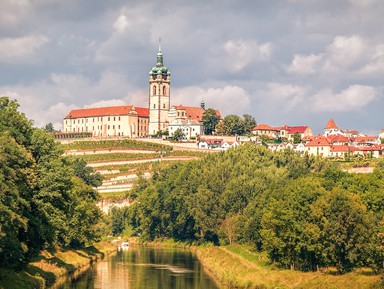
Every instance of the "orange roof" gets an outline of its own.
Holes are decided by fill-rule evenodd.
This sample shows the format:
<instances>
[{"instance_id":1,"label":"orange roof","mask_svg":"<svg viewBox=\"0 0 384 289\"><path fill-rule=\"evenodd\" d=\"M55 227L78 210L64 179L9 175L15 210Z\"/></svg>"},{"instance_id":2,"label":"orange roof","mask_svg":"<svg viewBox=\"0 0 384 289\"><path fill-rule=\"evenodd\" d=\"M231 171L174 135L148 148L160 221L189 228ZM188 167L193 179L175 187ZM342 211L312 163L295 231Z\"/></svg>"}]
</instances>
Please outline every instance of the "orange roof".
<instances>
[{"instance_id":1,"label":"orange roof","mask_svg":"<svg viewBox=\"0 0 384 289\"><path fill-rule=\"evenodd\" d=\"M348 137L341 135L337 135L333 136L329 136L328 139L332 142L330 143L339 142L349 142L349 141Z\"/></svg>"},{"instance_id":2,"label":"orange roof","mask_svg":"<svg viewBox=\"0 0 384 289\"><path fill-rule=\"evenodd\" d=\"M358 136L354 138L353 141L356 142L364 143L365 142L372 142L377 140L379 138L376 136Z\"/></svg>"},{"instance_id":3,"label":"orange roof","mask_svg":"<svg viewBox=\"0 0 384 289\"><path fill-rule=\"evenodd\" d=\"M333 152L353 152L357 150L356 148L351 146L351 147L347 145L334 145L336 146L331 146L330 151Z\"/></svg>"},{"instance_id":4,"label":"orange roof","mask_svg":"<svg viewBox=\"0 0 384 289\"><path fill-rule=\"evenodd\" d=\"M65 119L74 118L94 117L107 116L111 116L128 115L131 111L135 111L137 112L139 116L144 116L148 117L148 109L144 108L136 108L132 106L113 106L109 107L89 108L81 109L77 109L71 110L65 118Z\"/></svg>"},{"instance_id":5,"label":"orange roof","mask_svg":"<svg viewBox=\"0 0 384 289\"><path fill-rule=\"evenodd\" d=\"M189 119L195 120L202 121L202 118L205 111L203 108L199 107L189 107L181 105L177 106L174 107L178 110L184 110ZM217 116L221 119L222 119L220 112L217 110L215 110Z\"/></svg>"},{"instance_id":6,"label":"orange roof","mask_svg":"<svg viewBox=\"0 0 384 289\"><path fill-rule=\"evenodd\" d=\"M263 130L278 131L282 128L278 127L274 127L270 126L267 124L261 124L256 126L252 129L253 131L258 130Z\"/></svg>"},{"instance_id":7,"label":"orange roof","mask_svg":"<svg viewBox=\"0 0 384 289\"><path fill-rule=\"evenodd\" d=\"M331 118L328 122L326 126L325 125L325 129L337 128L337 127L333 119Z\"/></svg>"},{"instance_id":8,"label":"orange roof","mask_svg":"<svg viewBox=\"0 0 384 289\"><path fill-rule=\"evenodd\" d=\"M292 127L288 127L288 133L291 134L299 133L300 134L304 133L308 127L309 126L294 126Z\"/></svg>"},{"instance_id":9,"label":"orange roof","mask_svg":"<svg viewBox=\"0 0 384 289\"><path fill-rule=\"evenodd\" d=\"M149 117L149 108L135 107L136 112L137 112L139 117Z\"/></svg>"},{"instance_id":10,"label":"orange roof","mask_svg":"<svg viewBox=\"0 0 384 289\"><path fill-rule=\"evenodd\" d=\"M306 145L307 146L330 146L329 140L327 138L322 135L318 135L313 137L312 138Z\"/></svg>"}]
</instances>

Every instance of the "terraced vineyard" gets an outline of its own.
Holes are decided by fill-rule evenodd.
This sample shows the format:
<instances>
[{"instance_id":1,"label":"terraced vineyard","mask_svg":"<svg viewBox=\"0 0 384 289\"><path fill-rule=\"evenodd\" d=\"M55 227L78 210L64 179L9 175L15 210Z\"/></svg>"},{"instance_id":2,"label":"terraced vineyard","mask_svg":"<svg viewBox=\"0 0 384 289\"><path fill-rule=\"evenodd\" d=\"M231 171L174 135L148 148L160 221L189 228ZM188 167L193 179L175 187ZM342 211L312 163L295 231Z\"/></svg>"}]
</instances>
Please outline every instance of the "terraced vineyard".
<instances>
[{"instance_id":1,"label":"terraced vineyard","mask_svg":"<svg viewBox=\"0 0 384 289\"><path fill-rule=\"evenodd\" d=\"M109 203L114 199L115 206L118 202L128 205L129 193L140 177L150 179L152 166L161 162L176 161L187 161L197 159L208 153L191 148L191 145L183 147L182 145L178 144L174 146L170 143L165 141L161 144L151 142L123 139L125 140L79 141L73 142L69 144L61 144L66 156L70 158L81 158L85 160L89 166L94 168L95 172L100 172L103 176L103 182L101 186L95 188L101 195L104 202Z\"/></svg>"}]
</instances>

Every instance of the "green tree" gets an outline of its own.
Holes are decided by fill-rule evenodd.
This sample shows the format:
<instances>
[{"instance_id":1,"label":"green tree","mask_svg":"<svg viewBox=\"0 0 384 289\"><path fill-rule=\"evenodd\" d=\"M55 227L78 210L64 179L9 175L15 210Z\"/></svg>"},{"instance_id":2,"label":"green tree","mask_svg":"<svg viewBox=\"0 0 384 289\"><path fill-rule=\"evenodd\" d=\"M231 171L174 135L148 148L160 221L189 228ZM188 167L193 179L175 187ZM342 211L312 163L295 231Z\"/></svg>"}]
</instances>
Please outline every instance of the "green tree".
<instances>
[{"instance_id":1,"label":"green tree","mask_svg":"<svg viewBox=\"0 0 384 289\"><path fill-rule=\"evenodd\" d=\"M227 135L243 135L245 131L245 128L244 121L240 116L234 115L229 115L225 117L224 116L223 122L224 130L224 134Z\"/></svg>"},{"instance_id":2,"label":"green tree","mask_svg":"<svg viewBox=\"0 0 384 289\"><path fill-rule=\"evenodd\" d=\"M52 133L56 131L55 130L53 124L50 122L44 126L43 130L48 133Z\"/></svg>"},{"instance_id":3,"label":"green tree","mask_svg":"<svg viewBox=\"0 0 384 289\"><path fill-rule=\"evenodd\" d=\"M330 192L316 202L313 207L313 214L317 223L321 230L321 238L320 242L323 244L324 248L322 252L326 265L336 267L339 273L349 272L354 268L370 264L369 260L372 255L380 254L382 263L382 252L378 253L377 249L379 244L375 245L378 235L374 230L375 228L374 219L367 211L366 207L358 196L347 192L339 188L335 188ZM372 247L376 252L372 252Z\"/></svg>"},{"instance_id":4,"label":"green tree","mask_svg":"<svg viewBox=\"0 0 384 289\"><path fill-rule=\"evenodd\" d=\"M34 161L30 153L24 148L18 144L9 133L0 132L0 266L5 267L19 268L28 261L34 246L40 247L41 244L31 244L31 240L33 227L31 222L34 218L34 213L32 205L33 191L35 186L36 178L34 171Z\"/></svg>"},{"instance_id":5,"label":"green tree","mask_svg":"<svg viewBox=\"0 0 384 289\"><path fill-rule=\"evenodd\" d=\"M249 134L252 133L252 129L257 125L255 118L252 115L248 114L244 114L243 116L244 124L244 132L245 134Z\"/></svg>"},{"instance_id":6,"label":"green tree","mask_svg":"<svg viewBox=\"0 0 384 289\"><path fill-rule=\"evenodd\" d=\"M86 184L91 186L93 187L97 187L101 185L103 180L103 176L98 172L95 173L92 167L88 167L86 162L81 158L75 158L72 163L72 168L73 166L75 176L76 176L82 179Z\"/></svg>"},{"instance_id":7,"label":"green tree","mask_svg":"<svg viewBox=\"0 0 384 289\"><path fill-rule=\"evenodd\" d=\"M295 133L293 136L293 143L295 144L299 144L301 141L301 135L299 133Z\"/></svg>"},{"instance_id":8,"label":"green tree","mask_svg":"<svg viewBox=\"0 0 384 289\"><path fill-rule=\"evenodd\" d=\"M220 119L215 110L211 108L205 110L202 117L202 121L204 126L204 133L207 135L212 135L215 131L216 125L219 123Z\"/></svg>"},{"instance_id":9,"label":"green tree","mask_svg":"<svg viewBox=\"0 0 384 289\"><path fill-rule=\"evenodd\" d=\"M177 128L179 129L176 129L171 138L174 141L180 141L185 138L185 135L182 129L181 128Z\"/></svg>"},{"instance_id":10,"label":"green tree","mask_svg":"<svg viewBox=\"0 0 384 289\"><path fill-rule=\"evenodd\" d=\"M17 143L26 146L28 146L31 139L32 131L32 121L28 120L24 114L18 112L19 105L15 100L11 100L7 97L0 97L0 131L8 131L13 138L15 139Z\"/></svg>"}]
</instances>

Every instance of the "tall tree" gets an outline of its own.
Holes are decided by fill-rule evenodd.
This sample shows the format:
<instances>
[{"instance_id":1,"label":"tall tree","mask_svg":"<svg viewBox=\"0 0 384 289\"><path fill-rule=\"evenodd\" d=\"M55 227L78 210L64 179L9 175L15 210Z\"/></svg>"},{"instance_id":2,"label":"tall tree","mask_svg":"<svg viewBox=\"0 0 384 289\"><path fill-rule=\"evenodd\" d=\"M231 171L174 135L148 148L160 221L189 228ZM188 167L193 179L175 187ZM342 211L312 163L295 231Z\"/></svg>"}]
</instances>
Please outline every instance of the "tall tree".
<instances>
[{"instance_id":1,"label":"tall tree","mask_svg":"<svg viewBox=\"0 0 384 289\"><path fill-rule=\"evenodd\" d=\"M216 125L219 123L220 119L215 110L211 108L208 108L203 114L202 120L203 122L204 128L204 132L206 135L210 135L214 133L212 132L215 132Z\"/></svg>"},{"instance_id":2,"label":"tall tree","mask_svg":"<svg viewBox=\"0 0 384 289\"><path fill-rule=\"evenodd\" d=\"M249 114L245 114L243 115L244 123L244 132L245 134L249 134L251 133L253 128L257 125L256 122L255 118L251 115Z\"/></svg>"}]
</instances>

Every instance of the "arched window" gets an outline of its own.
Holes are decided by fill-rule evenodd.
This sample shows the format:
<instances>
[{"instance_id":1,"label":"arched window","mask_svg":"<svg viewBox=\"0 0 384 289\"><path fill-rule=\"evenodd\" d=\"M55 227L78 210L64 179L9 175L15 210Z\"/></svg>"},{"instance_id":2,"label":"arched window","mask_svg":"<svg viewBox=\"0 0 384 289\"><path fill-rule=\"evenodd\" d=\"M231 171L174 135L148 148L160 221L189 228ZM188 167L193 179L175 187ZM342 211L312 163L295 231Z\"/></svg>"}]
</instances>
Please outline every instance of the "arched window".
<instances>
[{"instance_id":1,"label":"arched window","mask_svg":"<svg viewBox=\"0 0 384 289\"><path fill-rule=\"evenodd\" d=\"M165 109L165 102L163 105L163 109Z\"/></svg>"},{"instance_id":2,"label":"arched window","mask_svg":"<svg viewBox=\"0 0 384 289\"><path fill-rule=\"evenodd\" d=\"M156 86L153 86L153 95L156 95Z\"/></svg>"},{"instance_id":3,"label":"arched window","mask_svg":"<svg viewBox=\"0 0 384 289\"><path fill-rule=\"evenodd\" d=\"M163 95L166 95L166 86L164 84L163 89Z\"/></svg>"},{"instance_id":4,"label":"arched window","mask_svg":"<svg viewBox=\"0 0 384 289\"><path fill-rule=\"evenodd\" d=\"M153 106L154 110L156 108L156 104L154 104Z\"/></svg>"}]
</instances>

